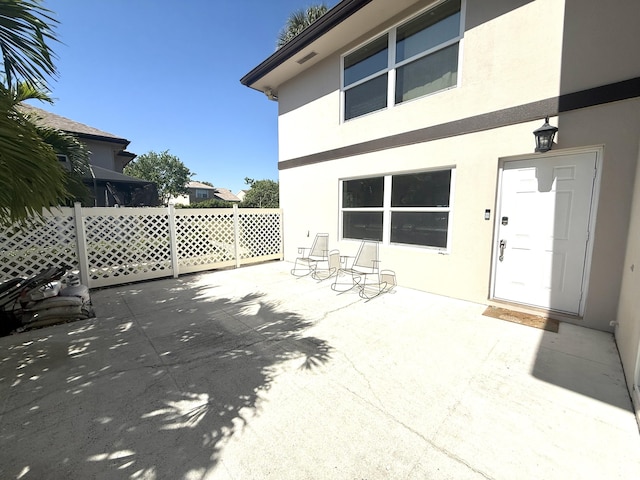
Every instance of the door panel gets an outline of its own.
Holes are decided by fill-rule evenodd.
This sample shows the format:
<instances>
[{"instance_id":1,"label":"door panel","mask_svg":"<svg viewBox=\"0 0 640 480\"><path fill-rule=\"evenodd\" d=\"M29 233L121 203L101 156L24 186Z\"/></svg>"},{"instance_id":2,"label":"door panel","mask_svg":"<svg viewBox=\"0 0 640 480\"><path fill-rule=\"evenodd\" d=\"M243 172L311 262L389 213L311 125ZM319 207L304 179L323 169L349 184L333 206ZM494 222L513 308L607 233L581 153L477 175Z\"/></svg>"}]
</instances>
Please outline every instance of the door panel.
<instances>
[{"instance_id":1,"label":"door panel","mask_svg":"<svg viewBox=\"0 0 640 480\"><path fill-rule=\"evenodd\" d=\"M494 280L494 298L577 314L579 310L583 288L583 275L585 266L597 152L589 152L505 162L502 174L501 198Z\"/></svg>"}]
</instances>

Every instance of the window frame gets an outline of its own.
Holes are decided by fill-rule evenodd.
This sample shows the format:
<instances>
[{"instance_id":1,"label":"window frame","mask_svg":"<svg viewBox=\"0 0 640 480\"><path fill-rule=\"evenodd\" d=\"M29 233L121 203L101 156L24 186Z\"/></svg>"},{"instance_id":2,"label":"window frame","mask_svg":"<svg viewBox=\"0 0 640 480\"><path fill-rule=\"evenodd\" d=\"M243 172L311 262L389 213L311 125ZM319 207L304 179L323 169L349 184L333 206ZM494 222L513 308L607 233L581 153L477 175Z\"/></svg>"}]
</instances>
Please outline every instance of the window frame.
<instances>
[{"instance_id":1,"label":"window frame","mask_svg":"<svg viewBox=\"0 0 640 480\"><path fill-rule=\"evenodd\" d=\"M340 60L340 119L341 123L347 122L396 107L403 104L407 103L459 87L461 80L462 58L466 5L466 0L460 0L460 18L459 31L457 36L429 49L428 49L396 63L397 29L409 23L426 12L439 6L449 0L439 0L426 8L422 9L385 30L361 43L341 55ZM458 43L456 84L451 86L404 101L396 103L396 71L401 68L423 58L450 47ZM388 36L387 53L387 64L386 68L345 86L345 58L386 35ZM367 82L387 74L387 98L386 107L346 119L346 92Z\"/></svg>"},{"instance_id":2,"label":"window frame","mask_svg":"<svg viewBox=\"0 0 640 480\"><path fill-rule=\"evenodd\" d=\"M209 199L209 190L207 189L196 188L195 191L195 198L198 199Z\"/></svg>"},{"instance_id":3,"label":"window frame","mask_svg":"<svg viewBox=\"0 0 640 480\"><path fill-rule=\"evenodd\" d=\"M425 169L352 177L339 179L339 212L338 229L340 241L361 241L362 239L344 237L344 212L364 212L369 213L382 212L382 239L381 244L397 247L417 249L439 253L450 253L452 242L452 229L454 213L453 201L455 197L456 165L449 165ZM450 171L449 202L449 207L392 207L392 181L394 176L417 174L442 171ZM394 212L408 213L412 212L425 213L437 213L444 212L448 213L447 228L447 241L445 247L395 242L391 242L391 217ZM362 179L378 178L383 177L383 207L343 207L343 196L344 182Z\"/></svg>"}]
</instances>

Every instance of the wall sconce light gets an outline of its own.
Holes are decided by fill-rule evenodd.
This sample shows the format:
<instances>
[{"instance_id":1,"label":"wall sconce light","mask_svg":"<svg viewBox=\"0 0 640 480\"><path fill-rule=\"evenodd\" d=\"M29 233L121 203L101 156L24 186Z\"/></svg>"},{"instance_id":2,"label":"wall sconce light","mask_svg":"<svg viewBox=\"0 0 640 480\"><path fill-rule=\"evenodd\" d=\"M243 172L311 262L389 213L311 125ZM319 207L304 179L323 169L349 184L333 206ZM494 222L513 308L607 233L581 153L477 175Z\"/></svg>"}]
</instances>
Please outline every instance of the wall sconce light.
<instances>
[{"instance_id":1,"label":"wall sconce light","mask_svg":"<svg viewBox=\"0 0 640 480\"><path fill-rule=\"evenodd\" d=\"M547 116L544 124L533 132L536 141L536 145L535 152L544 152L548 151L552 148L554 137L559 128L549 125L549 117Z\"/></svg>"}]
</instances>

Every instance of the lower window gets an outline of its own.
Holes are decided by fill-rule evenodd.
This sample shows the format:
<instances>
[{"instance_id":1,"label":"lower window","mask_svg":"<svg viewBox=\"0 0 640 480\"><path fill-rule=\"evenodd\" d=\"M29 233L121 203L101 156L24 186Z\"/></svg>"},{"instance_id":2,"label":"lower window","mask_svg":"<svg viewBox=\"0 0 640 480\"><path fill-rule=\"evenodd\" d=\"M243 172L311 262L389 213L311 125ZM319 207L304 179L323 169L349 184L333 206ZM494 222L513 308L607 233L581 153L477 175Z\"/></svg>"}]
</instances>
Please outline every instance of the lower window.
<instances>
[{"instance_id":1,"label":"lower window","mask_svg":"<svg viewBox=\"0 0 640 480\"><path fill-rule=\"evenodd\" d=\"M383 212L361 212L349 211L343 213L343 238L349 238L367 240L382 241L383 221Z\"/></svg>"},{"instance_id":2,"label":"lower window","mask_svg":"<svg viewBox=\"0 0 640 480\"><path fill-rule=\"evenodd\" d=\"M391 243L396 243L429 246L443 248L447 248L448 224L448 213L444 212L391 212Z\"/></svg>"},{"instance_id":3,"label":"lower window","mask_svg":"<svg viewBox=\"0 0 640 480\"><path fill-rule=\"evenodd\" d=\"M342 238L380 241L385 243L424 246L441 250L448 248L450 239L450 223L452 188L455 169L447 169L342 181L341 215L342 231Z\"/></svg>"}]
</instances>

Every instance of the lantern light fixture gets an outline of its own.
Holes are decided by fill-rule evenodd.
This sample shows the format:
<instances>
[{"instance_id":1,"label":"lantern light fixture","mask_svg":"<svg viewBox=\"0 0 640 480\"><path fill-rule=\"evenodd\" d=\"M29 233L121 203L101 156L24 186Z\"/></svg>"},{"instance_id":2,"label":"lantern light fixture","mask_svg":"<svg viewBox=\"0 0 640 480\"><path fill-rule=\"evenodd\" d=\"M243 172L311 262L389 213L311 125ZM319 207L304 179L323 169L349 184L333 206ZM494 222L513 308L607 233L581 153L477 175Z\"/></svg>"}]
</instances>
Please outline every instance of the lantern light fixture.
<instances>
[{"instance_id":1,"label":"lantern light fixture","mask_svg":"<svg viewBox=\"0 0 640 480\"><path fill-rule=\"evenodd\" d=\"M536 145L535 152L544 152L548 151L552 148L554 137L558 130L558 128L549 124L549 119L548 115L545 119L545 123L539 128L534 131L533 133L535 137Z\"/></svg>"}]
</instances>

